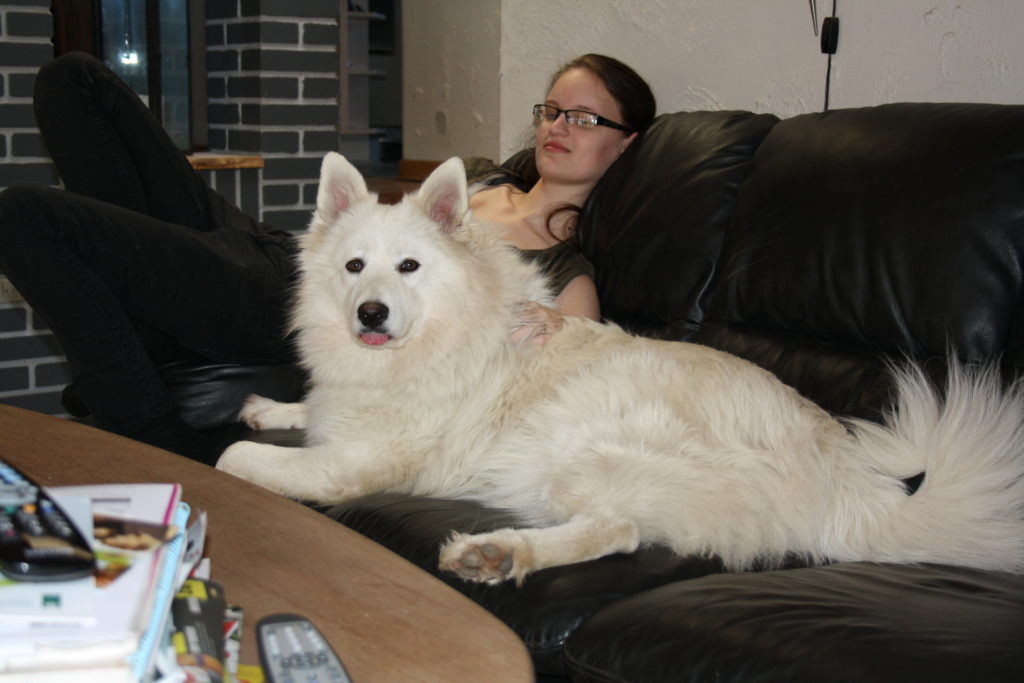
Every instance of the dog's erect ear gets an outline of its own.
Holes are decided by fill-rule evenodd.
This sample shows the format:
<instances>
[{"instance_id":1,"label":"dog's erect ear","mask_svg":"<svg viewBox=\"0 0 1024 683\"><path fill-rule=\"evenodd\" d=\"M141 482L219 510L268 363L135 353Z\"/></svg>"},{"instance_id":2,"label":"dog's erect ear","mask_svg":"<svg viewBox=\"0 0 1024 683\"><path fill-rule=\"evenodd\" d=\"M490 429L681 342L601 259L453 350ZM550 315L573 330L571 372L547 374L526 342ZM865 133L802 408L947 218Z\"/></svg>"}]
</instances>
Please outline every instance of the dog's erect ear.
<instances>
[{"instance_id":1,"label":"dog's erect ear","mask_svg":"<svg viewBox=\"0 0 1024 683\"><path fill-rule=\"evenodd\" d=\"M358 170L341 155L335 152L329 152L323 159L317 198L317 212L322 219L329 224L340 214L347 210L355 202L369 194L364 179Z\"/></svg>"},{"instance_id":2,"label":"dog's erect ear","mask_svg":"<svg viewBox=\"0 0 1024 683\"><path fill-rule=\"evenodd\" d=\"M461 224L468 207L468 196L466 174L462 161L457 157L453 157L440 165L428 176L415 196L416 200L431 219L440 225L444 233L450 234Z\"/></svg>"}]
</instances>

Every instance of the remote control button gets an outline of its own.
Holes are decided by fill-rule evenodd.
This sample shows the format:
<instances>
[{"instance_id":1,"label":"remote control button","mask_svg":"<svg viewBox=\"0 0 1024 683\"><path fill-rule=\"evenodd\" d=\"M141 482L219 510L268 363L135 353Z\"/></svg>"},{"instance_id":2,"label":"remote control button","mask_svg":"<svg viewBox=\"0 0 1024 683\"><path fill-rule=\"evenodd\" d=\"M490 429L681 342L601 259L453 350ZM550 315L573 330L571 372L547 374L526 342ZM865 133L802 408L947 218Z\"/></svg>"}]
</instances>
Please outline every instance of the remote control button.
<instances>
[{"instance_id":1,"label":"remote control button","mask_svg":"<svg viewBox=\"0 0 1024 683\"><path fill-rule=\"evenodd\" d=\"M14 521L7 513L0 513L0 543L5 545L20 542L20 537L15 526Z\"/></svg>"},{"instance_id":2,"label":"remote control button","mask_svg":"<svg viewBox=\"0 0 1024 683\"><path fill-rule=\"evenodd\" d=\"M42 517L52 532L62 539L68 540L74 537L74 530L68 521L50 501L45 501L41 504L42 512Z\"/></svg>"},{"instance_id":3,"label":"remote control button","mask_svg":"<svg viewBox=\"0 0 1024 683\"><path fill-rule=\"evenodd\" d=\"M22 482L20 483L12 483L0 485L0 505L9 506L21 505L32 502L36 499L38 492L37 487L27 483Z\"/></svg>"},{"instance_id":4,"label":"remote control button","mask_svg":"<svg viewBox=\"0 0 1024 683\"><path fill-rule=\"evenodd\" d=\"M26 533L36 537L45 535L45 529L37 517L33 514L27 512L23 509L16 514L16 521L19 527Z\"/></svg>"}]
</instances>

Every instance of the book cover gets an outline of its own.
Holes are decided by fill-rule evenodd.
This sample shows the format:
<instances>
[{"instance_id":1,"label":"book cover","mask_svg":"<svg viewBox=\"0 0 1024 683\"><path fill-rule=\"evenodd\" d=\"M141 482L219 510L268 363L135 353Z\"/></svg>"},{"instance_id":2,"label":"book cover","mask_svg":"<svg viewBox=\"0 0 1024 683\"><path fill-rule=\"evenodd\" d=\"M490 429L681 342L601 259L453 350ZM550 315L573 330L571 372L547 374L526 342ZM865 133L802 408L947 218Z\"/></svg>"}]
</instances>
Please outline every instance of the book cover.
<instances>
[{"instance_id":1,"label":"book cover","mask_svg":"<svg viewBox=\"0 0 1024 683\"><path fill-rule=\"evenodd\" d=\"M227 606L221 585L213 581L200 579L188 579L173 601L171 610L174 632L172 639L179 662L189 681L208 683L224 683L224 658L225 646L224 629Z\"/></svg>"}]
</instances>

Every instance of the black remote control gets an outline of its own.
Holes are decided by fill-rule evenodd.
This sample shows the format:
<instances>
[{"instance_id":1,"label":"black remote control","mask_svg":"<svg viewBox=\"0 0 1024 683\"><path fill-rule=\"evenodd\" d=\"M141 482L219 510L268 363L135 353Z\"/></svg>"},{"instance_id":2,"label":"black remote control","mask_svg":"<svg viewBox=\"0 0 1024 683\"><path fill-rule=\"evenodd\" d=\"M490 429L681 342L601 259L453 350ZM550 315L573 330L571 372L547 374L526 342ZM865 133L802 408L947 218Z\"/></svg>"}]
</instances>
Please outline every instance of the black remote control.
<instances>
[{"instance_id":1,"label":"black remote control","mask_svg":"<svg viewBox=\"0 0 1024 683\"><path fill-rule=\"evenodd\" d=\"M257 623L257 639L261 663L266 683L350 683L350 679L341 661L317 628L306 618L293 614L275 614L266 616Z\"/></svg>"},{"instance_id":2,"label":"black remote control","mask_svg":"<svg viewBox=\"0 0 1024 683\"><path fill-rule=\"evenodd\" d=\"M12 465L0 458L0 571L7 577L21 581L54 581L78 578L91 574L95 567L95 558L90 546L71 520L43 489Z\"/></svg>"}]
</instances>

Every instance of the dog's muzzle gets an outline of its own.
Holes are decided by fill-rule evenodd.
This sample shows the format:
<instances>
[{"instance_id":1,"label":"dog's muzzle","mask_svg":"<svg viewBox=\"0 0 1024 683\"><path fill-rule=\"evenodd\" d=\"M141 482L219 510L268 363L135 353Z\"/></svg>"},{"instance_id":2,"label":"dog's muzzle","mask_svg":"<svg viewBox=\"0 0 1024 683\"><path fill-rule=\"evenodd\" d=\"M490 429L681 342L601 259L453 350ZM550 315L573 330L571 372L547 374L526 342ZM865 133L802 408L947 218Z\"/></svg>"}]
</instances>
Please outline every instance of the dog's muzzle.
<instances>
[{"instance_id":1,"label":"dog's muzzle","mask_svg":"<svg viewBox=\"0 0 1024 683\"><path fill-rule=\"evenodd\" d=\"M376 301L369 301L361 304L357 310L357 316L363 327L359 337L366 345L377 346L382 345L390 339L390 335L386 331L386 324L389 314L389 310L386 304Z\"/></svg>"}]
</instances>

